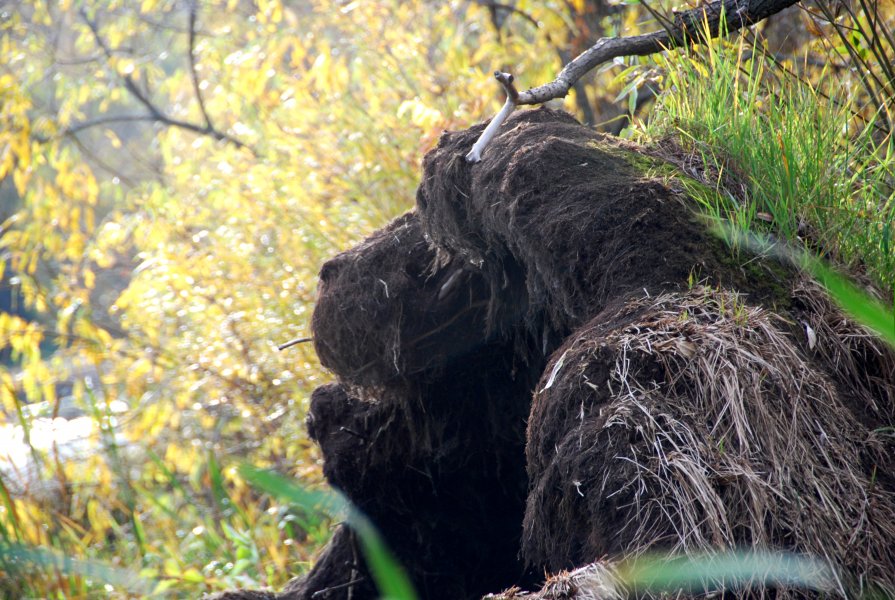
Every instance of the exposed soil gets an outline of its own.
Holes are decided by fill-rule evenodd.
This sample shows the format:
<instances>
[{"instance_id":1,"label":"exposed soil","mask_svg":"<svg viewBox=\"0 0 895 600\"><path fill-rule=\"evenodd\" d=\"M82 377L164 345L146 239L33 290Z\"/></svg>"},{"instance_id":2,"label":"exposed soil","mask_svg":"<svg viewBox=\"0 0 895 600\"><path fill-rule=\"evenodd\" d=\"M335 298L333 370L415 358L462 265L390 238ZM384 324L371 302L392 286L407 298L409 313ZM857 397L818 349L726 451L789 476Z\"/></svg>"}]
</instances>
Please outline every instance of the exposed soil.
<instances>
[{"instance_id":1,"label":"exposed soil","mask_svg":"<svg viewBox=\"0 0 895 600\"><path fill-rule=\"evenodd\" d=\"M563 337L598 313L609 301L646 288L651 294L687 281L689 277L704 278L745 289L768 300L776 291L762 272L745 273L731 264L728 250L700 224L689 208L681 188L648 173L652 160L629 145L586 129L566 114L543 108L517 114L504 125L505 131L490 144L482 162L471 168L462 156L481 129L443 134L437 148L425 157L423 178L417 194L418 210L425 229L442 253L479 266L491 286L491 323L504 327L518 324L521 312L529 328L539 334L544 324Z\"/></svg>"},{"instance_id":2,"label":"exposed soil","mask_svg":"<svg viewBox=\"0 0 895 600\"><path fill-rule=\"evenodd\" d=\"M425 159L416 209L323 266L313 328L318 355L339 381L316 390L307 423L323 450L325 477L371 518L406 568L422 599L471 599L512 586L538 587L546 572L585 566L606 555L619 558L652 549L698 550L748 546L818 553L845 567L861 582L895 587L894 437L886 434L895 414L895 360L891 351L846 319L818 290L791 269L767 259L742 256L736 260L692 213L692 204L664 166L635 147L597 134L563 114L543 108L514 114L474 167L462 159L484 126L445 135ZM310 574L271 598L375 598L375 591L351 531L341 527ZM578 587L542 597L607 597L596 582L589 596ZM817 345L808 346L805 323L816 332ZM612 567L592 566L583 580Z\"/></svg>"},{"instance_id":3,"label":"exposed soil","mask_svg":"<svg viewBox=\"0 0 895 600\"><path fill-rule=\"evenodd\" d=\"M316 349L322 364L338 374L344 383L375 387L408 377L434 379L444 365L482 343L482 331L488 297L484 279L478 274L466 269L457 261L450 261L443 269L433 269L436 251L427 240L415 214L409 214L399 218L356 247L326 262L321 269L317 303L312 320Z\"/></svg>"}]
</instances>

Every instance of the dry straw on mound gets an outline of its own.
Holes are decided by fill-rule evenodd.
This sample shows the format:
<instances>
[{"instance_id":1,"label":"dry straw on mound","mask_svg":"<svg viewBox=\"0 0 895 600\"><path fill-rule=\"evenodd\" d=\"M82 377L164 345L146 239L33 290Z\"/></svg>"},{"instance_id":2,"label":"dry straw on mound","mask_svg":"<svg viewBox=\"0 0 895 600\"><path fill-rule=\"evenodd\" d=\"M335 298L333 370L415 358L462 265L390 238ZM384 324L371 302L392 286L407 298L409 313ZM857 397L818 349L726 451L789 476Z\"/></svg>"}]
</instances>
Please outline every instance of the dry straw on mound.
<instances>
[{"instance_id":1,"label":"dry straw on mound","mask_svg":"<svg viewBox=\"0 0 895 600\"><path fill-rule=\"evenodd\" d=\"M547 369L536 397L529 429L529 462L533 488L526 513L524 552L529 561L556 568L608 553L630 556L657 549L686 552L709 548L774 547L809 553L843 566L859 580L848 585L864 586L872 582L895 591L895 502L890 491L875 482L875 464L888 461L884 441L850 410L822 357L816 364L783 330L787 324L772 312L745 304L735 293L698 286L686 293L640 298L625 305L615 318L600 317L573 337ZM822 328L819 344L833 343ZM852 354L837 350L840 365ZM598 323L621 323L609 331ZM565 494L557 507L557 487ZM854 341L861 330L851 325Z\"/></svg>"},{"instance_id":2,"label":"dry straw on mound","mask_svg":"<svg viewBox=\"0 0 895 600\"><path fill-rule=\"evenodd\" d=\"M616 570L616 565L610 562L599 561L569 572L564 571L549 578L541 590L533 593L525 592L517 588L512 588L501 593L488 595L482 600L620 600L625 597L626 590L619 580Z\"/></svg>"},{"instance_id":3,"label":"dry straw on mound","mask_svg":"<svg viewBox=\"0 0 895 600\"><path fill-rule=\"evenodd\" d=\"M838 574L823 561L790 553L770 552L708 552L692 556L655 555L620 562L604 559L570 571L563 571L548 578L543 587L535 592L526 592L514 587L499 594L488 594L483 600L621 600L625 598L658 598L667 599L737 597L759 598L797 595L805 597L838 597L841 593ZM781 585L786 585L790 588L784 591ZM771 585L776 588L769 594Z\"/></svg>"},{"instance_id":4,"label":"dry straw on mound","mask_svg":"<svg viewBox=\"0 0 895 600\"><path fill-rule=\"evenodd\" d=\"M848 318L836 307L818 284L812 280L805 278L795 284L792 296L797 306L802 308L800 316L802 326L810 327L817 340L815 352L839 384L844 395L854 397L852 409L859 416L870 422L892 423L895 418L895 355L878 336L871 333ZM895 469L888 469L886 474L895 477Z\"/></svg>"}]
</instances>

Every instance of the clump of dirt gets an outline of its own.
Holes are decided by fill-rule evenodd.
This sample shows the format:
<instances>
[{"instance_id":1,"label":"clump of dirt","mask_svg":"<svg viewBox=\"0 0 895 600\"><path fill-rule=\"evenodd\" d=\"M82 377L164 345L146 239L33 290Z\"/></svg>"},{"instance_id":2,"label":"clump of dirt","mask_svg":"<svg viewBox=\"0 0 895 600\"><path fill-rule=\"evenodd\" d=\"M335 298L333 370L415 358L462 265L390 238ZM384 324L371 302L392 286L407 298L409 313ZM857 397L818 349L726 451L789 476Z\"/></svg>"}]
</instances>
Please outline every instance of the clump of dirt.
<instances>
[{"instance_id":1,"label":"clump of dirt","mask_svg":"<svg viewBox=\"0 0 895 600\"><path fill-rule=\"evenodd\" d=\"M323 365L335 372L342 381L357 385L378 386L403 377L420 376L434 377L443 365L481 342L488 296L483 278L454 260L435 267L435 251L425 237L415 214L406 214L375 233L362 243L326 262L321 269L317 303L311 320L316 350Z\"/></svg>"},{"instance_id":2,"label":"clump of dirt","mask_svg":"<svg viewBox=\"0 0 895 600\"><path fill-rule=\"evenodd\" d=\"M523 578L523 566L518 556L521 521L527 487L524 462L524 421L529 409L529 392L537 374L515 366L512 344L494 341L480 346L463 361L441 366L442 377L435 383L408 379L379 389L376 396L359 398L341 383L319 387L313 395L308 421L309 432L322 448L326 480L342 491L375 523L424 598L469 598ZM343 570L340 576L343 583L356 579Z\"/></svg>"},{"instance_id":3,"label":"clump of dirt","mask_svg":"<svg viewBox=\"0 0 895 600\"><path fill-rule=\"evenodd\" d=\"M506 582L523 580L523 566L517 555L527 481L524 464L524 420L530 404L530 391L543 365L517 360L514 340L487 337L484 318L488 290L480 273L451 260L436 266L434 249L425 241L416 215L408 213L357 247L326 263L321 273L320 296L314 316L315 342L322 361L339 375L340 383L318 388L313 395L308 421L310 434L322 446L325 477L373 520L425 598L472 598ZM338 598L361 592L348 585ZM350 545L356 554L354 541L345 539L332 544ZM305 583L301 592L313 593L315 586ZM342 584L354 580L343 571Z\"/></svg>"},{"instance_id":4,"label":"clump of dirt","mask_svg":"<svg viewBox=\"0 0 895 600\"><path fill-rule=\"evenodd\" d=\"M657 549L679 552L724 548L779 548L823 557L862 581L895 589L895 505L891 487L880 484L878 470L892 472L895 444L874 430L886 422L853 412L858 405L840 393L835 383L794 340L780 315L747 303L733 292L699 286L689 291L633 299L611 313L598 315L555 353L538 386L529 423L527 450L531 488L526 511L522 552L528 561L553 571L580 566L599 556L630 556ZM875 384L891 395L895 388L893 373ZM824 330L818 344L831 346L843 343ZM862 404L881 400L870 393L857 392ZM828 313L816 315L815 323L830 320Z\"/></svg>"}]
</instances>

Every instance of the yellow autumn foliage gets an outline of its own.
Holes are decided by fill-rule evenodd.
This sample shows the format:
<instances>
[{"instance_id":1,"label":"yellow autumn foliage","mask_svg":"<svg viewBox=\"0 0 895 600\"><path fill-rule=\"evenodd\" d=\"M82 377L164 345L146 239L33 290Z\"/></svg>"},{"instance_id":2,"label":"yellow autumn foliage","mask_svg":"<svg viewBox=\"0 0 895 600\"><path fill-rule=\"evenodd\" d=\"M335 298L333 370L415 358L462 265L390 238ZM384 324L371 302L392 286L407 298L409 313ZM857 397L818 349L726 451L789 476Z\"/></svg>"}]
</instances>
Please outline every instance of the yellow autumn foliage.
<instances>
[{"instance_id":1,"label":"yellow autumn foliage","mask_svg":"<svg viewBox=\"0 0 895 600\"><path fill-rule=\"evenodd\" d=\"M25 0L4 6L0 21L0 340L0 434L11 441L0 457L0 554L16 544L42 545L69 556L136 572L136 582L101 582L80 571L47 577L47 567L0 573L0 597L140 597L151 592L190 595L234 587L277 586L304 570L329 533L328 523L264 499L235 475L241 461L276 469L313 485L321 483L320 460L302 425L310 392L327 379L308 343L279 352L277 345L308 334L318 271L324 261L412 206L423 155L444 130L464 128L494 114L504 101L490 74L497 68L513 70L520 90L552 80L578 41L656 26L614 2L518 0L498 31L486 4L468 0L409 0L357 1L207 0L197 3L168 0ZM563 103L570 111L630 94L658 77L639 59L620 60L584 81Z\"/></svg>"},{"instance_id":2,"label":"yellow autumn foliage","mask_svg":"<svg viewBox=\"0 0 895 600\"><path fill-rule=\"evenodd\" d=\"M18 437L0 462L0 531L10 543L41 545L75 556L141 571L146 586L104 588L104 593L126 597L156 589L200 592L247 585L278 585L307 566L313 552L328 536L327 522L296 516L285 507L271 506L236 477L234 467L244 459L319 484L319 459L302 426L309 392L326 379L307 343L279 353L276 345L306 334L321 263L412 205L422 156L443 129L460 128L487 117L503 102L490 76L496 65L515 65L523 85L551 79L561 62L545 43L562 7L519 3L546 25L540 30L521 20L497 35L486 8L471 2L305 2L210 0L196 5L194 45L190 49L190 5L163 0L56 2L30 0L9 8L0 22L0 181L0 247L10 301L0 305L0 391L2 432ZM0 593L91 598L101 584L75 572L60 578L22 571L0 579Z\"/></svg>"}]
</instances>

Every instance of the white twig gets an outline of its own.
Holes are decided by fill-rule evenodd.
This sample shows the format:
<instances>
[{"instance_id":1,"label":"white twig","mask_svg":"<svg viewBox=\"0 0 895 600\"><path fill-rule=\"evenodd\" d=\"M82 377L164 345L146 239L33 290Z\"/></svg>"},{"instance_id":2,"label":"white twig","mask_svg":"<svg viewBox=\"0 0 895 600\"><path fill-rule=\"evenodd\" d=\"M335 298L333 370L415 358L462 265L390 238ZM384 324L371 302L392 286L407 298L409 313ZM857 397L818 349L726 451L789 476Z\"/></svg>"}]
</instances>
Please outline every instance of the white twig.
<instances>
[{"instance_id":1,"label":"white twig","mask_svg":"<svg viewBox=\"0 0 895 600\"><path fill-rule=\"evenodd\" d=\"M494 117L473 146L472 150L466 155L467 162L476 163L481 160L481 153L496 133L497 130L506 119L514 110L518 103L519 95L513 84L513 76L512 74L495 71L494 76L501 84L506 92L507 96L506 101L498 114Z\"/></svg>"}]
</instances>

